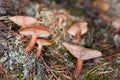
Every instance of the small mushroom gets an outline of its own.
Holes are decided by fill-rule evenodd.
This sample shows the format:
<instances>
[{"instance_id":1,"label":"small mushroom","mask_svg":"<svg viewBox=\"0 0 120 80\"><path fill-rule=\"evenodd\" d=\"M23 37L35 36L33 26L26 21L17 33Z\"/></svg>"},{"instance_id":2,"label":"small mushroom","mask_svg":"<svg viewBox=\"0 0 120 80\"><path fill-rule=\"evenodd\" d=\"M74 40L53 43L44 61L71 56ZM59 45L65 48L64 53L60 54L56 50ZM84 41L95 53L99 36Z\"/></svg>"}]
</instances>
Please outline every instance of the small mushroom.
<instances>
[{"instance_id":1,"label":"small mushroom","mask_svg":"<svg viewBox=\"0 0 120 80\"><path fill-rule=\"evenodd\" d=\"M90 49L80 46L72 44L65 42L62 43L64 47L68 49L69 52L70 50L70 52L73 56L77 58L77 61L75 69L75 73L78 77L81 72L83 63L83 60L87 60L98 57L102 56L102 53L100 51L92 49Z\"/></svg>"},{"instance_id":2,"label":"small mushroom","mask_svg":"<svg viewBox=\"0 0 120 80\"><path fill-rule=\"evenodd\" d=\"M68 19L68 16L66 14L62 13L56 13L55 15L58 19L57 26L58 24L58 27L62 28L62 25L63 21Z\"/></svg>"},{"instance_id":3,"label":"small mushroom","mask_svg":"<svg viewBox=\"0 0 120 80\"><path fill-rule=\"evenodd\" d=\"M39 57L41 54L43 44L44 45L51 45L51 42L47 40L43 39L37 39L36 43L38 44L38 48L36 53L36 57Z\"/></svg>"},{"instance_id":4,"label":"small mushroom","mask_svg":"<svg viewBox=\"0 0 120 80\"><path fill-rule=\"evenodd\" d=\"M114 19L111 24L111 27L116 31L114 32L119 32L120 30L120 19L118 18L119 19Z\"/></svg>"},{"instance_id":5,"label":"small mushroom","mask_svg":"<svg viewBox=\"0 0 120 80\"><path fill-rule=\"evenodd\" d=\"M50 34L49 28L44 26L30 26L32 27L27 27L23 28L20 30L20 34L27 36L32 36L30 41L28 45L25 49L25 51L29 52L35 44L37 39L37 37L48 37Z\"/></svg>"},{"instance_id":6,"label":"small mushroom","mask_svg":"<svg viewBox=\"0 0 120 80\"><path fill-rule=\"evenodd\" d=\"M106 2L99 0L95 0L92 5L93 5L93 7L97 8L103 11L108 11L110 8L110 4Z\"/></svg>"},{"instance_id":7,"label":"small mushroom","mask_svg":"<svg viewBox=\"0 0 120 80\"><path fill-rule=\"evenodd\" d=\"M87 24L89 24L87 22L83 21L79 21L74 23L73 23L68 26L66 30L68 34L69 33L71 35L75 36L76 40L76 43L80 42L81 36L82 35L84 35L88 30Z\"/></svg>"}]
</instances>

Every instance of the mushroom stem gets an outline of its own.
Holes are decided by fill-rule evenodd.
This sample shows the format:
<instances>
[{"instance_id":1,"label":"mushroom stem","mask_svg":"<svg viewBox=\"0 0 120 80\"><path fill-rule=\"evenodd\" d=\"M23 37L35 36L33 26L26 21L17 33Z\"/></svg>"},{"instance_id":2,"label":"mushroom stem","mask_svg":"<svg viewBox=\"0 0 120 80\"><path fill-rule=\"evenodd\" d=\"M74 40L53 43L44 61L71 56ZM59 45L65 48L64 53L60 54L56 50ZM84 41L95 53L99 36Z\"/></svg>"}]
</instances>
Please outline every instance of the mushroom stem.
<instances>
[{"instance_id":1,"label":"mushroom stem","mask_svg":"<svg viewBox=\"0 0 120 80\"><path fill-rule=\"evenodd\" d=\"M42 49L42 45L40 44L38 44L37 52L36 53L36 57L39 57L41 55Z\"/></svg>"},{"instance_id":2,"label":"mushroom stem","mask_svg":"<svg viewBox=\"0 0 120 80\"><path fill-rule=\"evenodd\" d=\"M75 37L76 39L76 43L79 43L81 40L81 32L80 27Z\"/></svg>"},{"instance_id":3,"label":"mushroom stem","mask_svg":"<svg viewBox=\"0 0 120 80\"><path fill-rule=\"evenodd\" d=\"M81 59L77 59L75 70L75 74L78 76L79 76L82 70L83 62L83 60Z\"/></svg>"},{"instance_id":4,"label":"mushroom stem","mask_svg":"<svg viewBox=\"0 0 120 80\"><path fill-rule=\"evenodd\" d=\"M37 35L33 34L31 39L29 43L25 49L26 52L28 52L32 49L35 44L37 39Z\"/></svg>"},{"instance_id":5,"label":"mushroom stem","mask_svg":"<svg viewBox=\"0 0 120 80\"><path fill-rule=\"evenodd\" d=\"M62 27L62 23L63 19L61 18L59 18L58 21L58 26L61 27Z\"/></svg>"}]
</instances>

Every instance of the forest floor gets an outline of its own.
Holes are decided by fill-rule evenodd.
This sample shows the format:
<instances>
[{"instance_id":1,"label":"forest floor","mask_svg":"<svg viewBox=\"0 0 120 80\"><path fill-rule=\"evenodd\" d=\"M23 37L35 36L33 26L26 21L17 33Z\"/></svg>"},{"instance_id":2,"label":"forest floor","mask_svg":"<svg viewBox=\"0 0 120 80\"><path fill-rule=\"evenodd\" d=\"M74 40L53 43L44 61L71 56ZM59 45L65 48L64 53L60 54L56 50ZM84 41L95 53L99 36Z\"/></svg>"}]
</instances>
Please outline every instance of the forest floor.
<instances>
[{"instance_id":1,"label":"forest floor","mask_svg":"<svg viewBox=\"0 0 120 80\"><path fill-rule=\"evenodd\" d=\"M94 0L86 0L82 2L75 0L65 0L67 1L61 0L45 0L41 1L37 0L0 0L0 80L120 80L120 22L119 15L115 15L120 12L118 12L113 14L114 11L109 10L105 10L105 9L102 5L103 9L98 7L99 6L93 5ZM62 42L68 42L74 44L75 40L75 37L70 35L65 31L67 27L71 24L77 21L82 21L87 22L88 26L87 24L88 29L87 33L81 36L81 38L80 42L75 45L77 45L85 47L90 49L94 49L100 51L103 55L100 57L84 61L82 70L79 76L76 76L75 72L74 71L76 64L77 59L72 55L70 53L62 44ZM35 52L36 54L38 44L35 44L33 48L30 52L25 52L25 48L30 40L30 37L25 37L21 38L20 35L21 28L25 26L20 24L20 18L18 18L14 21L13 21L9 18L17 15L27 17L29 16L37 20L37 23L31 26L38 25L47 26L51 29L50 30L51 35L45 39L52 42L52 44L48 46L43 46L42 51L42 53L40 57L36 57ZM57 19L55 15L57 13L62 13L67 15L68 19L64 20L62 24L64 28L60 29L57 25ZM31 21L27 20L29 21L23 21L24 24L28 22L28 23ZM108 6L111 6L110 2ZM98 5L101 7L102 3L101 5Z\"/></svg>"}]
</instances>

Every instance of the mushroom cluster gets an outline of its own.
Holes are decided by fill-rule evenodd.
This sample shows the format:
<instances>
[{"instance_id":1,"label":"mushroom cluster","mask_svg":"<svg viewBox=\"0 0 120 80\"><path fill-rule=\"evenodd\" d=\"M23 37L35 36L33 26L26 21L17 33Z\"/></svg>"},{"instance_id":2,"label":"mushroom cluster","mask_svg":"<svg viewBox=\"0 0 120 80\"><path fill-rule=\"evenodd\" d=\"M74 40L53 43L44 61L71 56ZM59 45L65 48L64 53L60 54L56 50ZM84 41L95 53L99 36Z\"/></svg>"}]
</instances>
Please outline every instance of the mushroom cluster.
<instances>
[{"instance_id":1,"label":"mushroom cluster","mask_svg":"<svg viewBox=\"0 0 120 80\"><path fill-rule=\"evenodd\" d=\"M62 38L62 44L60 43L62 45L66 48L67 48L69 52L70 51L73 56L77 58L77 61L75 70L75 74L78 75L81 73L82 66L83 64L83 60L86 60L98 57L102 55L102 53L100 51L86 48L78 45L77 44L81 41L81 36L85 34L88 30L87 24L88 25L87 21L82 20L82 21L78 19L79 20L68 21L71 20L69 16L65 13L57 12L53 13L51 11L49 15L47 15L48 20L43 20L43 21L49 21L50 24L46 25L44 24L32 25L38 22L37 21L37 20L30 17L25 17L25 18L21 16L17 16L17 18L20 17L20 22L18 21L17 23L16 20L17 20L16 17L9 18L12 20L12 21L21 26L25 26L26 27L22 27L20 31L19 30L20 35L23 35L28 37L31 38L30 42L28 44L25 49L26 52L30 52L36 43L38 45L36 53L36 57L40 57L42 49L42 46L45 45L50 45L55 42L60 40ZM71 35L76 38L74 39L76 40L75 43L78 43L75 45L70 43L64 42L63 41L67 41L65 40L69 38L63 39L62 36L66 33L68 33L68 35ZM52 37L52 39L48 41L46 38L51 35ZM58 28L59 30L58 32L54 30L56 29L54 28ZM62 34L61 34L60 30L61 28L63 29ZM65 25L62 23L66 22L69 23ZM55 15L53 16L51 18L51 15ZM55 33L53 32L51 31L55 31ZM60 34L60 36L59 37L59 32ZM43 13L42 16L44 15ZM31 22L34 21L33 23ZM29 21L30 20L32 21ZM55 20L57 21L54 21ZM57 37L54 37L55 36Z\"/></svg>"},{"instance_id":2,"label":"mushroom cluster","mask_svg":"<svg viewBox=\"0 0 120 80\"><path fill-rule=\"evenodd\" d=\"M20 33L19 31L20 35L19 35L22 39L24 36L31 37L31 39L27 46L26 46L25 50L26 52L30 52L35 44L36 42L38 44L38 48L36 54L37 57L39 57L41 53L42 47L42 45L51 45L51 42L47 41L49 40L42 39L44 38L48 38L46 37L50 36L50 31L49 27L45 26L42 26L36 23L39 22L38 20L32 17L27 16L23 16L17 15L18 16L9 17L9 19L18 25L21 26Z\"/></svg>"},{"instance_id":3,"label":"mushroom cluster","mask_svg":"<svg viewBox=\"0 0 120 80\"><path fill-rule=\"evenodd\" d=\"M38 39L42 37L43 38L48 37L50 34L49 28L45 26L28 26L24 28L23 27L20 31L20 34L24 35L29 37L30 35L31 39L29 43L25 49L25 51L30 52L28 51L32 51L31 50L35 44L36 42L38 45L38 49L36 53L36 56L39 57L41 53L42 47L42 45L50 45L50 42L44 39Z\"/></svg>"}]
</instances>

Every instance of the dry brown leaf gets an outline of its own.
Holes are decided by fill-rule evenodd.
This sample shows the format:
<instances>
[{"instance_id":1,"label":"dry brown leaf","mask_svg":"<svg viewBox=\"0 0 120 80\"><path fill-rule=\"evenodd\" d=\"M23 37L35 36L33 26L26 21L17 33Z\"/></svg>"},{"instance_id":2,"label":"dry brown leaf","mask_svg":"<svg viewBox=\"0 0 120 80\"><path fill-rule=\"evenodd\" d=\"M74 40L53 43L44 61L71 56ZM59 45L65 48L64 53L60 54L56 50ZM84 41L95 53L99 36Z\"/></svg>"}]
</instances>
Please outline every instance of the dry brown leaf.
<instances>
[{"instance_id":1,"label":"dry brown leaf","mask_svg":"<svg viewBox=\"0 0 120 80\"><path fill-rule=\"evenodd\" d=\"M37 21L38 20L32 17L27 16L23 16L17 15L19 16L14 16L9 18L10 20L17 24L21 26L28 26L36 23Z\"/></svg>"}]
</instances>

